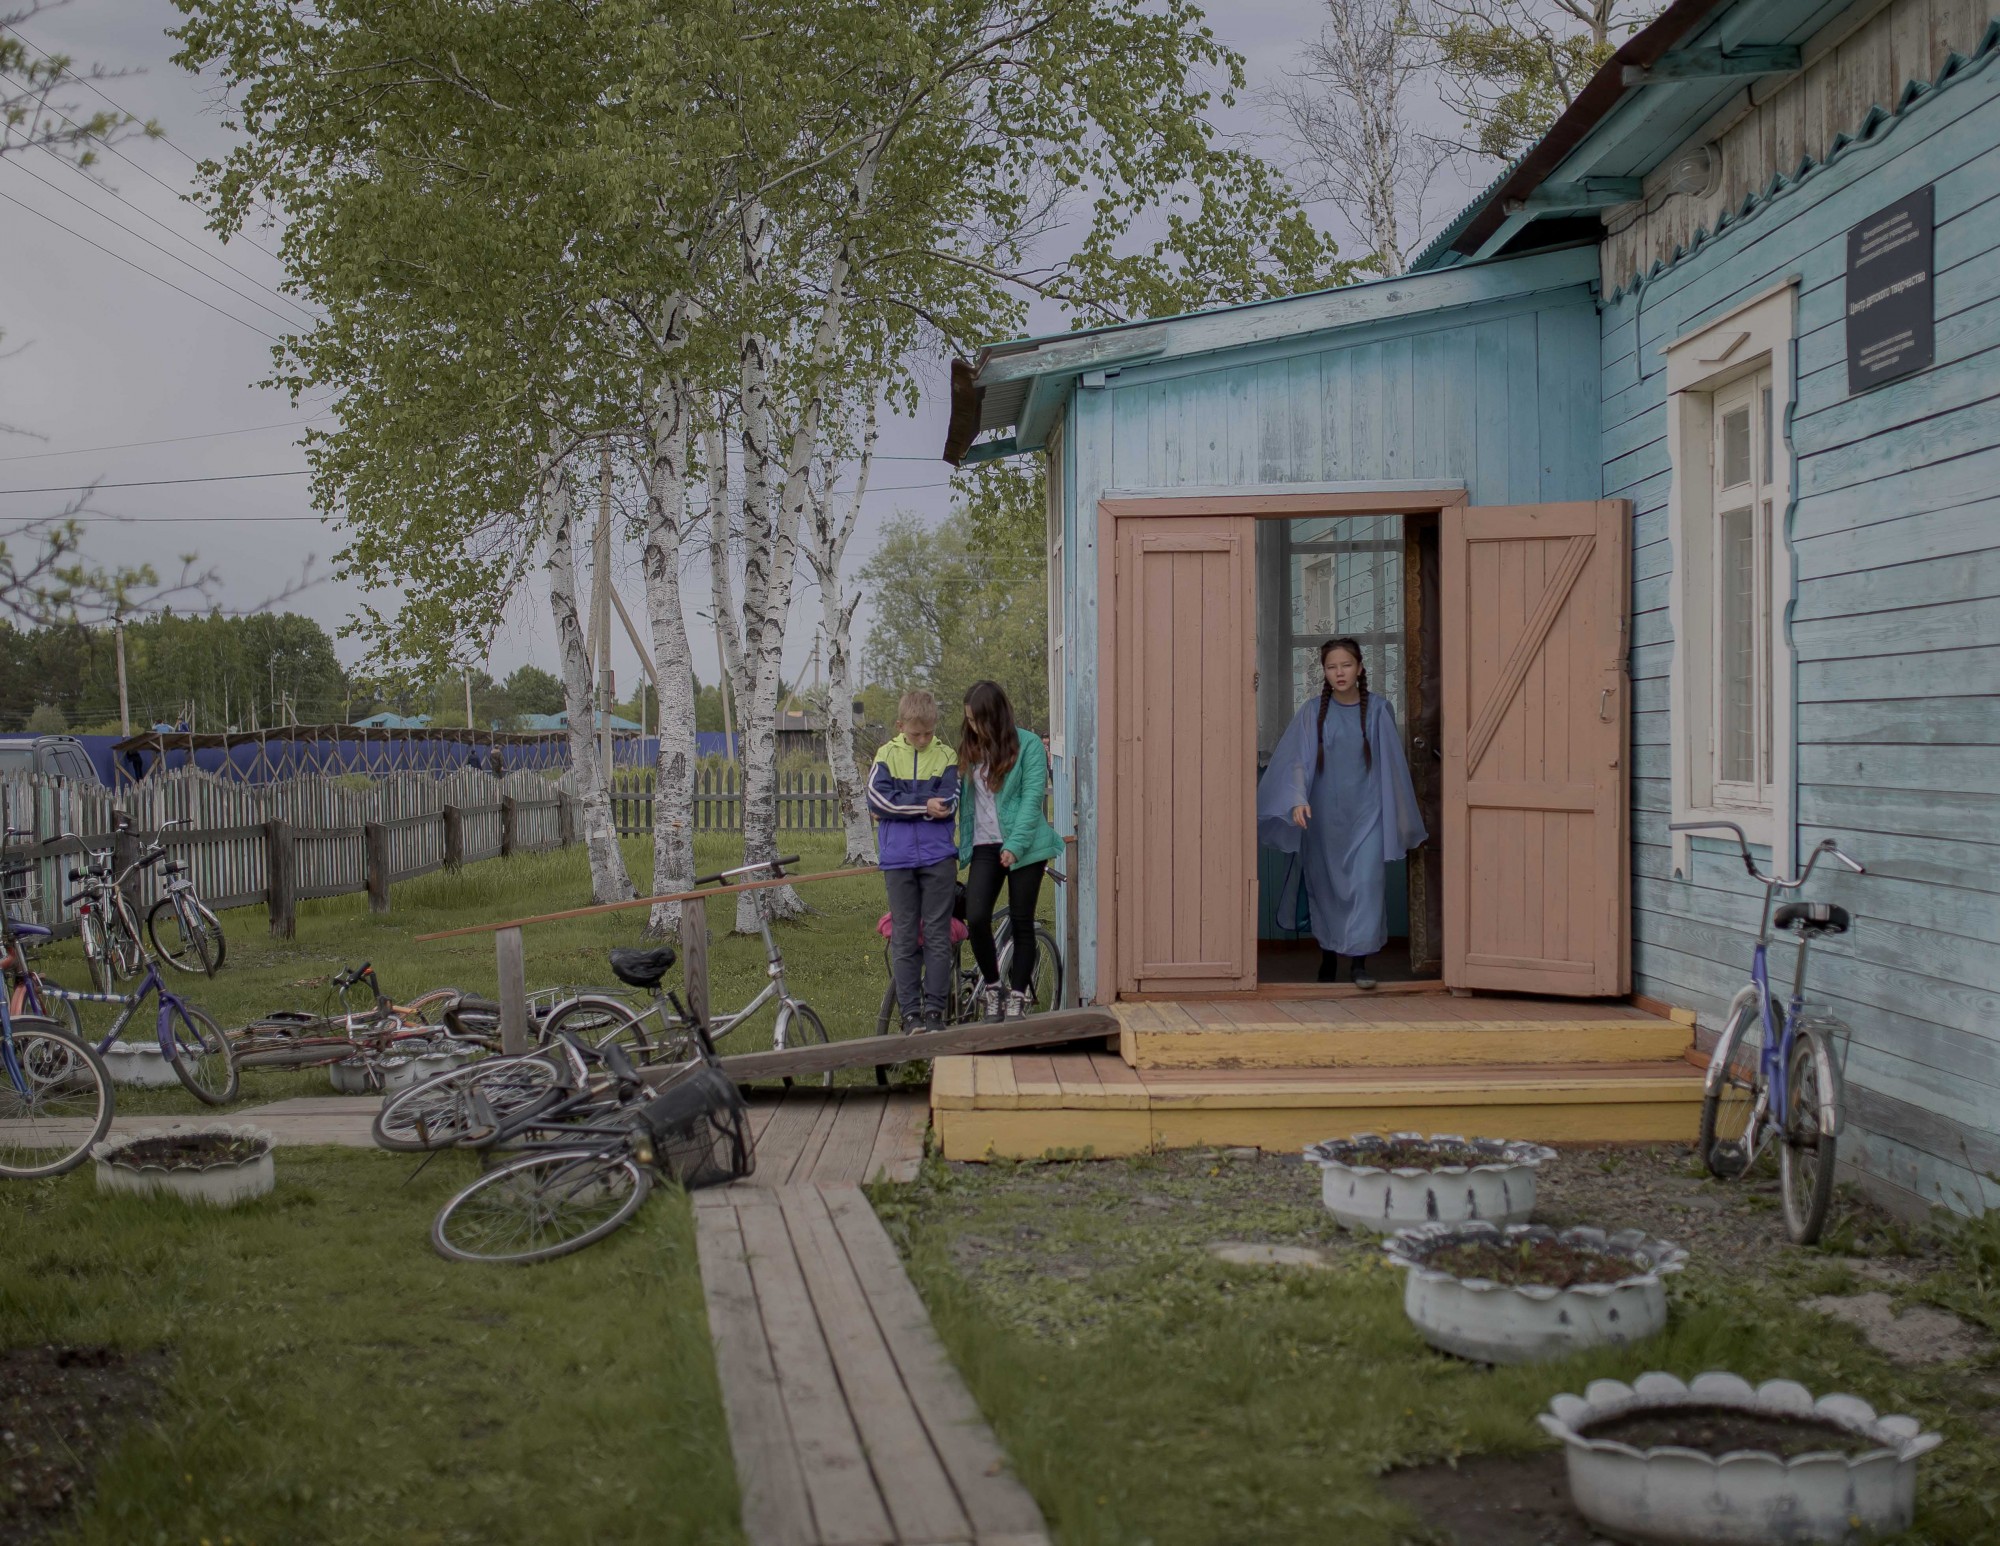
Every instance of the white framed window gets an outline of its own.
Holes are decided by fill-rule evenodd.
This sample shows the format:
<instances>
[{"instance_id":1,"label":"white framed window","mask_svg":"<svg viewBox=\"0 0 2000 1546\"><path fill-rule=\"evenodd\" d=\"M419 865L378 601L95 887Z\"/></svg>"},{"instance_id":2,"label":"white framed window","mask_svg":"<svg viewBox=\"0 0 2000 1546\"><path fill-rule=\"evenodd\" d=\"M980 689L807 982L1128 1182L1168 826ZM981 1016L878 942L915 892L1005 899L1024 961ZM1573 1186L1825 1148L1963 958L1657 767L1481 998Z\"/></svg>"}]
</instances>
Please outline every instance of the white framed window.
<instances>
[{"instance_id":1,"label":"white framed window","mask_svg":"<svg viewBox=\"0 0 2000 1546\"><path fill-rule=\"evenodd\" d=\"M1792 393L1793 284L1789 283L1667 345L1671 473L1669 528L1673 557L1670 609L1674 642L1670 700L1673 820L1733 820L1783 867L1793 859L1792 661L1785 635L1785 612L1793 584L1783 519L1791 497L1792 463L1783 428ZM1678 833L1673 844L1673 869L1686 876L1688 843Z\"/></svg>"},{"instance_id":2,"label":"white framed window","mask_svg":"<svg viewBox=\"0 0 2000 1546\"><path fill-rule=\"evenodd\" d=\"M1048 438L1044 464L1047 531L1047 597L1049 737L1048 749L1052 759L1065 755L1066 729L1066 633L1064 568L1064 531L1062 437L1059 426Z\"/></svg>"}]
</instances>

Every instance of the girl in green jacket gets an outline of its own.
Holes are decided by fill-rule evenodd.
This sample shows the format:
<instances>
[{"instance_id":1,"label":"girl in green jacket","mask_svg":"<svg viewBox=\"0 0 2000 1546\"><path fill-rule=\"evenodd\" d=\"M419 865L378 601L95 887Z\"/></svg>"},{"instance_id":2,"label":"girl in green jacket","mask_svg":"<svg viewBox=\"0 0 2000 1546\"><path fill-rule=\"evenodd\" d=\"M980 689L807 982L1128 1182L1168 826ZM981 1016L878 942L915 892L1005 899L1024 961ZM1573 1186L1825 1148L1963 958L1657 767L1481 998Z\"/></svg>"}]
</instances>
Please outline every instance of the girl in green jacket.
<instances>
[{"instance_id":1,"label":"girl in green jacket","mask_svg":"<svg viewBox=\"0 0 2000 1546\"><path fill-rule=\"evenodd\" d=\"M1035 918L1043 871L1061 851L1061 842L1045 814L1048 766L1044 745L1034 732L1018 729L1009 699L997 682L979 681L967 692L959 744L961 794L958 827L960 861L968 866L965 919L980 975L979 1001L982 1018L1016 1020L1026 1015L1036 958ZM994 911L1003 882L1007 885L1012 947L1008 987L1003 998L993 927Z\"/></svg>"}]
</instances>

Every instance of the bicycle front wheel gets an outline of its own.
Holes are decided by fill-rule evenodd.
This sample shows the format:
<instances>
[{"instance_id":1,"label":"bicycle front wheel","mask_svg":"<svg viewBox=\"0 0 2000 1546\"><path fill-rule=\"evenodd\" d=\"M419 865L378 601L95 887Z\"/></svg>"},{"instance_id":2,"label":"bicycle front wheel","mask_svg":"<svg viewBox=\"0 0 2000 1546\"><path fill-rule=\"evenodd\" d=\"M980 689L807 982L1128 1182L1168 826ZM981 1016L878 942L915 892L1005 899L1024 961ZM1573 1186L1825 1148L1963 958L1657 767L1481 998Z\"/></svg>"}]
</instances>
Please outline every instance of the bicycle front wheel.
<instances>
[{"instance_id":1,"label":"bicycle front wheel","mask_svg":"<svg viewBox=\"0 0 2000 1546\"><path fill-rule=\"evenodd\" d=\"M115 974L110 959L104 924L94 911L82 915L79 921L79 932L92 991L101 994L111 994L115 987Z\"/></svg>"},{"instance_id":2,"label":"bicycle front wheel","mask_svg":"<svg viewBox=\"0 0 2000 1546\"><path fill-rule=\"evenodd\" d=\"M234 1100L239 1091L240 1075L228 1039L210 1015L193 1005L178 1002L168 1010L173 1044L168 1054L175 1071L184 1086L204 1103L219 1106Z\"/></svg>"},{"instance_id":3,"label":"bicycle front wheel","mask_svg":"<svg viewBox=\"0 0 2000 1546\"><path fill-rule=\"evenodd\" d=\"M1831 1201L1835 1179L1837 1138L1821 1129L1821 1104L1823 1100L1839 1111L1839 1075L1818 1030L1800 1029L1795 1034L1787 1071L1786 1104L1779 1153L1782 1203L1789 1235L1796 1244L1815 1244L1822 1232Z\"/></svg>"},{"instance_id":4,"label":"bicycle front wheel","mask_svg":"<svg viewBox=\"0 0 2000 1546\"><path fill-rule=\"evenodd\" d=\"M435 1250L448 1259L475 1263L525 1264L571 1253L607 1236L629 1219L645 1201L652 1184L651 1174L623 1153L588 1150L562 1150L532 1154L488 1171L447 1202L434 1221L431 1237Z\"/></svg>"},{"instance_id":5,"label":"bicycle front wheel","mask_svg":"<svg viewBox=\"0 0 2000 1546\"><path fill-rule=\"evenodd\" d=\"M785 1044L788 1049L799 1050L826 1045L830 1039L821 1018L812 1008L801 1002L794 1001L790 1006L791 1012L785 1029ZM829 1070L821 1075L818 1082L825 1087L833 1084L833 1072Z\"/></svg>"},{"instance_id":6,"label":"bicycle front wheel","mask_svg":"<svg viewBox=\"0 0 2000 1546\"><path fill-rule=\"evenodd\" d=\"M387 1099L378 1110L373 1121L373 1136L379 1147L396 1152L419 1152L453 1147L491 1131L486 1121L475 1113L472 1097L476 1090L497 1120L514 1116L551 1097L560 1077L554 1064L542 1053L489 1060L468 1067L444 1072Z\"/></svg>"},{"instance_id":7,"label":"bicycle front wheel","mask_svg":"<svg viewBox=\"0 0 2000 1546\"><path fill-rule=\"evenodd\" d=\"M170 895L156 901L146 917L146 931L156 955L165 963L183 972L213 977L221 967L225 947L220 923L204 904L191 897L183 898Z\"/></svg>"},{"instance_id":8,"label":"bicycle front wheel","mask_svg":"<svg viewBox=\"0 0 2000 1546\"><path fill-rule=\"evenodd\" d=\"M1711 1057L1709 1086L1705 1095L1700 1120L1698 1153L1708 1171L1718 1179L1734 1179L1747 1169L1751 1158L1747 1140L1750 1120L1760 1093L1763 1030L1758 1001L1754 997L1737 1005Z\"/></svg>"},{"instance_id":9,"label":"bicycle front wheel","mask_svg":"<svg viewBox=\"0 0 2000 1546\"><path fill-rule=\"evenodd\" d=\"M109 961L114 972L120 978L136 977L145 969L146 957L140 923L122 892L114 891L111 895L106 932Z\"/></svg>"},{"instance_id":10,"label":"bicycle front wheel","mask_svg":"<svg viewBox=\"0 0 2000 1546\"><path fill-rule=\"evenodd\" d=\"M110 1128L114 1108L113 1084L95 1050L64 1033L53 1020L26 1017L13 1019L11 1038L0 1041L0 1178L29 1179L57 1176L79 1166Z\"/></svg>"}]
</instances>

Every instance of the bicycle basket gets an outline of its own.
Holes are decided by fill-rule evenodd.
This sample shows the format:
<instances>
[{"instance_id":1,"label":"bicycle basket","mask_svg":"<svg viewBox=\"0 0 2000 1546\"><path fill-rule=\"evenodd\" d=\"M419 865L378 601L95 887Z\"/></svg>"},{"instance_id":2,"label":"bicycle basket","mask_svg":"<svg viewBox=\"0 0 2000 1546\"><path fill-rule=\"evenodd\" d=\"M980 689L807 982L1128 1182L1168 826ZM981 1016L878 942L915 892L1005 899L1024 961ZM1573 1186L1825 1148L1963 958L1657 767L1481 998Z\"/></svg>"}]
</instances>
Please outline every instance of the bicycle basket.
<instances>
[{"instance_id":1,"label":"bicycle basket","mask_svg":"<svg viewBox=\"0 0 2000 1546\"><path fill-rule=\"evenodd\" d=\"M754 1146L746 1107L734 1083L714 1064L706 1062L688 1071L642 1108L641 1118L652 1135L658 1166L688 1190L720 1184L746 1177L754 1171Z\"/></svg>"}]
</instances>

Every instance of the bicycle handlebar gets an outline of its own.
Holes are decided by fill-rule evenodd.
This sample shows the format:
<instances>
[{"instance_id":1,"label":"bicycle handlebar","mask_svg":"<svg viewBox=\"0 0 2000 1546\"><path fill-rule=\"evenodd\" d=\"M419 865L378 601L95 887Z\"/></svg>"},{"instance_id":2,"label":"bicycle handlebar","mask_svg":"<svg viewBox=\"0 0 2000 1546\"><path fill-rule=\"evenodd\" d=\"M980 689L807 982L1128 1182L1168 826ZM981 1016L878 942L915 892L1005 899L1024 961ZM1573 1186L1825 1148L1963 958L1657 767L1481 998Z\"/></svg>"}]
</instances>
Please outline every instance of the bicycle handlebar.
<instances>
[{"instance_id":1,"label":"bicycle handlebar","mask_svg":"<svg viewBox=\"0 0 2000 1546\"><path fill-rule=\"evenodd\" d=\"M1670 824L1669 830L1677 832L1726 831L1736 838L1746 871L1752 879L1773 890L1796 890L1804 886L1822 855L1830 855L1857 875L1866 874L1866 868L1839 849L1834 839L1828 837L1816 845L1799 875L1789 879L1763 873L1757 868L1747 835L1738 823L1727 821L1703 821Z\"/></svg>"}]
</instances>

